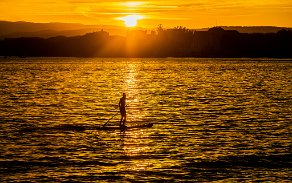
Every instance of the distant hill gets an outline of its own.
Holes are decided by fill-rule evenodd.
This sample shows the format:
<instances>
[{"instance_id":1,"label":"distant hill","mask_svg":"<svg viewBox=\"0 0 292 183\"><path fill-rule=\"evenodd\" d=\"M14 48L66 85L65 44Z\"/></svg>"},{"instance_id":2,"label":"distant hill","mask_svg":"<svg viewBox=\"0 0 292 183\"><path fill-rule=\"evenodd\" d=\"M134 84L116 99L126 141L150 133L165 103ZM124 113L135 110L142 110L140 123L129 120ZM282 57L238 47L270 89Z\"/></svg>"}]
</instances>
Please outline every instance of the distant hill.
<instances>
[{"instance_id":1,"label":"distant hill","mask_svg":"<svg viewBox=\"0 0 292 183\"><path fill-rule=\"evenodd\" d=\"M39 37L46 38L58 36L77 36L85 34L102 30L107 31L111 35L125 36L127 33L127 28L120 26L98 25L85 25L77 23L42 23L22 22L18 22L0 21L0 39L8 38L29 37ZM257 26L253 27L241 26L220 26L225 30L236 30L241 33L275 33L282 29L292 30L292 28L279 27L269 26ZM200 31L206 31L210 28L204 28L202 29L194 29Z\"/></svg>"},{"instance_id":2,"label":"distant hill","mask_svg":"<svg viewBox=\"0 0 292 183\"><path fill-rule=\"evenodd\" d=\"M292 28L283 27L267 26L219 26L225 30L235 30L241 33L275 33L283 29L290 30L292 31ZM201 29L195 29L198 31L207 31L211 28L203 28Z\"/></svg>"},{"instance_id":3,"label":"distant hill","mask_svg":"<svg viewBox=\"0 0 292 183\"><path fill-rule=\"evenodd\" d=\"M87 33L98 31L102 29L114 35L125 35L127 30L123 27L119 26L97 25L86 25L75 23L42 23L20 22L16 22L0 21L0 39L6 38L29 37L41 37L45 38L57 36L72 36L83 35Z\"/></svg>"}]
</instances>

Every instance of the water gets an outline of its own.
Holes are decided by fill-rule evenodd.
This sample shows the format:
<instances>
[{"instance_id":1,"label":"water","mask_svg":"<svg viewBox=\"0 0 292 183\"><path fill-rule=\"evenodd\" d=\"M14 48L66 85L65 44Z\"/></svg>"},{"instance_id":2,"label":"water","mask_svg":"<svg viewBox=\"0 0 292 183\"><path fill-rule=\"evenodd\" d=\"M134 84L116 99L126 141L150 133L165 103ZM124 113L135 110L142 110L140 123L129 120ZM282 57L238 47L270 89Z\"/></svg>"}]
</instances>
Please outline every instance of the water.
<instances>
[{"instance_id":1,"label":"water","mask_svg":"<svg viewBox=\"0 0 292 183\"><path fill-rule=\"evenodd\" d=\"M178 182L198 182L213 181L217 182L258 181L287 182L291 181L291 169L292 73L292 60L254 59L137 59L90 59L68 58L36 58L18 59L14 58L0 61L0 120L1 124L0 133L0 182L24 181L37 182L45 181L56 182L72 181L91 182L127 182L159 182L163 181ZM123 132L119 130L105 131L95 129L117 114L107 125L117 125L119 120L117 105L123 92L127 93L127 102L128 126L153 122L153 128L134 129Z\"/></svg>"}]
</instances>

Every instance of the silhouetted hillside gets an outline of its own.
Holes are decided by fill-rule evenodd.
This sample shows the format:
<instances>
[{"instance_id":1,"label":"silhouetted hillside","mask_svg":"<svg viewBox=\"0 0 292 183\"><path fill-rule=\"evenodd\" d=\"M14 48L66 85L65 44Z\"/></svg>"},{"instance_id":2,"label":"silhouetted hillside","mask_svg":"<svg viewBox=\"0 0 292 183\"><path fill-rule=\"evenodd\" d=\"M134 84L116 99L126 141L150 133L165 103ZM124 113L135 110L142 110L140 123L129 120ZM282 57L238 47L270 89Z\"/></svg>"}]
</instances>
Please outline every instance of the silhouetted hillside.
<instances>
[{"instance_id":1,"label":"silhouetted hillside","mask_svg":"<svg viewBox=\"0 0 292 183\"><path fill-rule=\"evenodd\" d=\"M258 33L249 34L231 30L225 30L219 27L212 28L207 31L195 31L182 27L175 27L177 28L165 30L161 28L148 34L147 31L130 31L126 37L116 36L110 36L108 32L103 31L86 34L82 36L67 37L63 36L48 38L8 38L0 41L0 55L5 56L38 56L67 57L265 57L292 58L292 32L288 30L281 30L276 33L270 33L266 34Z\"/></svg>"},{"instance_id":2,"label":"silhouetted hillside","mask_svg":"<svg viewBox=\"0 0 292 183\"><path fill-rule=\"evenodd\" d=\"M43 23L21 22L16 22L0 21L0 39L8 38L31 37L39 37L46 38L58 36L77 36L86 34L92 32L98 31L102 29L108 32L112 35L125 36L127 31L125 27L118 26L100 25L86 25L75 23ZM292 31L292 28L279 27L269 26L221 26L225 30L236 30L241 33L275 33L283 29L290 30ZM204 28L202 29L195 29L192 31L207 31L211 28Z\"/></svg>"},{"instance_id":3,"label":"silhouetted hillside","mask_svg":"<svg viewBox=\"0 0 292 183\"><path fill-rule=\"evenodd\" d=\"M283 29L290 30L292 31L292 28L281 27L269 26L219 26L225 30L235 30L241 33L276 33L281 30ZM202 29L196 29L196 31L207 31L211 28L204 28Z\"/></svg>"},{"instance_id":4,"label":"silhouetted hillside","mask_svg":"<svg viewBox=\"0 0 292 183\"><path fill-rule=\"evenodd\" d=\"M86 25L74 23L42 23L20 22L16 22L0 21L0 39L8 38L31 37L40 37L45 38L57 36L74 36L81 35L103 29L115 35L125 35L126 31L124 27L117 26L99 25Z\"/></svg>"}]
</instances>

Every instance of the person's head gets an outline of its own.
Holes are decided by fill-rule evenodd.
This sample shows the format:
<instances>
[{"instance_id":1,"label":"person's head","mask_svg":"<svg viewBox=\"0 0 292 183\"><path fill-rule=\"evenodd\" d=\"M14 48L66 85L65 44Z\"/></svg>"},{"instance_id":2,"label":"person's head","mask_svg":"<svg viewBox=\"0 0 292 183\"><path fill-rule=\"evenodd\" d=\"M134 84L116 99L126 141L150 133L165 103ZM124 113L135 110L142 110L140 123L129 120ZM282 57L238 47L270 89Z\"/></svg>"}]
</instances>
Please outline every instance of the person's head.
<instances>
[{"instance_id":1,"label":"person's head","mask_svg":"<svg viewBox=\"0 0 292 183\"><path fill-rule=\"evenodd\" d=\"M126 98L126 93L123 93L123 97Z\"/></svg>"}]
</instances>

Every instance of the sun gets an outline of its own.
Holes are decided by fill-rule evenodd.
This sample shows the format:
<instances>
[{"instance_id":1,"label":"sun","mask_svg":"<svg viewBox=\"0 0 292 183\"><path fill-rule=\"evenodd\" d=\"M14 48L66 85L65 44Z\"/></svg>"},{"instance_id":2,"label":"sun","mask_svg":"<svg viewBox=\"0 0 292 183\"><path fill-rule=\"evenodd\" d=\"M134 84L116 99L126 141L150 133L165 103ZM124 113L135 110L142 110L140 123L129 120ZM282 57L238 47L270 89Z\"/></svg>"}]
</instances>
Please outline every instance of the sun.
<instances>
[{"instance_id":1,"label":"sun","mask_svg":"<svg viewBox=\"0 0 292 183\"><path fill-rule=\"evenodd\" d=\"M142 17L141 15L127 15L129 16L122 17L121 20L123 20L125 24L126 27L133 27L137 26L137 21L143 18Z\"/></svg>"}]
</instances>

